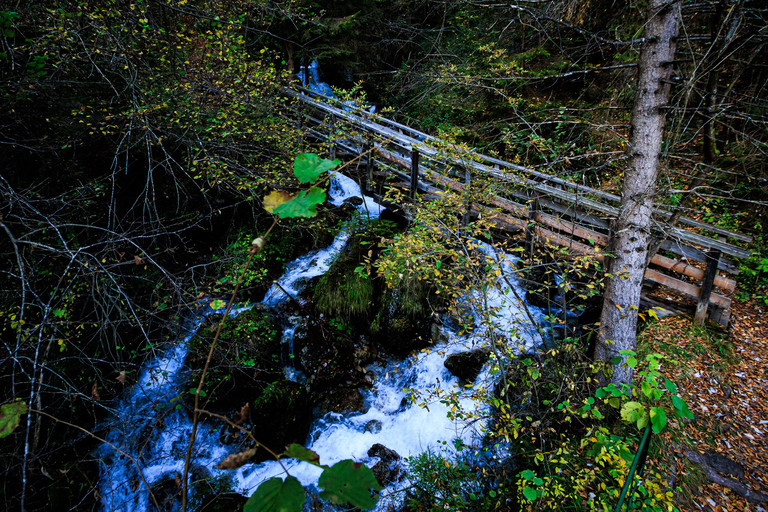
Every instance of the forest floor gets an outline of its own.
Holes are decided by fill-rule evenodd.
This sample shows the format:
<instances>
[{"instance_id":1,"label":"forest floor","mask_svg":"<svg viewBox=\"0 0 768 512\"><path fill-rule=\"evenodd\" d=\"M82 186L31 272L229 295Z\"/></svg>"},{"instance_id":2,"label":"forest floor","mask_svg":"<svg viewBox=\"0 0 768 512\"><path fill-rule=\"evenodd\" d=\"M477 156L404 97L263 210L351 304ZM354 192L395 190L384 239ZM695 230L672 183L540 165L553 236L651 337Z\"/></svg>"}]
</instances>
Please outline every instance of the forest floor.
<instances>
[{"instance_id":1,"label":"forest floor","mask_svg":"<svg viewBox=\"0 0 768 512\"><path fill-rule=\"evenodd\" d=\"M768 307L760 303L734 301L730 328L725 330L711 324L705 329L694 327L690 317L670 317L648 324L643 333L651 350L664 354L669 358L664 372L679 385L681 395L687 402L696 419L662 434L664 456L668 470L673 467L671 477L682 490L678 497L680 512L718 512L735 511L768 512L768 481L768 332Z\"/></svg>"}]
</instances>

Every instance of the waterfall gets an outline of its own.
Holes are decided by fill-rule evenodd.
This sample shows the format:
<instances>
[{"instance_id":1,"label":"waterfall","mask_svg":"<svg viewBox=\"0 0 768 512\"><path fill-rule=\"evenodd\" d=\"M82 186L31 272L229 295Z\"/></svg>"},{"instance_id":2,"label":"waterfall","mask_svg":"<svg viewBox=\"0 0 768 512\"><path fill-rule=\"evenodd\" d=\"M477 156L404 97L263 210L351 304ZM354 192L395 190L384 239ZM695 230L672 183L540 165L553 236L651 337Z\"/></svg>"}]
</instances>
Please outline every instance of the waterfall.
<instances>
[{"instance_id":1,"label":"waterfall","mask_svg":"<svg viewBox=\"0 0 768 512\"><path fill-rule=\"evenodd\" d=\"M427 450L439 451L445 442L460 438L467 446L481 443L482 422L475 422L471 427L451 419L451 408L456 406L482 414L486 412L471 395L493 385L488 363L470 388L463 387L443 364L449 355L487 344L485 337L478 334L459 335L449 331L444 333L446 340L403 360L392 359L370 365L366 370L373 380L373 386L363 392L366 410L363 414L344 415L329 413L315 420L306 446L319 454L322 462L329 465L344 459L372 462L366 453L378 442L406 458ZM182 375L189 342L208 316L222 311L212 310L209 304L200 304L197 314L187 319L180 339L142 369L136 384L126 390L116 406L114 416L107 421L107 443L97 450L102 470L99 490L103 511L144 511L149 509L149 493L142 479L151 487L166 481L180 483L186 449L191 433L190 415L176 403L190 385ZM499 261L499 285L482 296L477 291L466 298L468 307L475 309L479 327L481 309L491 307L504 322L498 322L496 328L526 351L536 343L536 331L518 327L530 324L530 316L518 299L522 290L514 280L512 260L496 253L491 246L479 244L481 251ZM234 471L218 470L213 467L230 453L230 448L221 444L215 424L208 422L199 427L190 474L192 480L227 475L234 490L248 496L265 480L286 475L275 461L246 465ZM350 235L343 228L329 247L306 254L288 264L284 274L266 294L261 304L273 307L295 298L309 280L326 272L338 254L343 250ZM334 173L329 192L330 202L338 206L351 197L363 197L357 206L359 213L376 219L383 208L371 198L363 196L354 180ZM308 487L316 484L320 468L288 459L285 464L289 472ZM289 321L281 337L290 357L296 323ZM443 398L456 391L460 392L455 404ZM286 369L288 377L301 381L295 369ZM232 311L234 316L248 306L243 305ZM382 494L398 490L393 486ZM414 396L419 403L411 403Z\"/></svg>"}]
</instances>

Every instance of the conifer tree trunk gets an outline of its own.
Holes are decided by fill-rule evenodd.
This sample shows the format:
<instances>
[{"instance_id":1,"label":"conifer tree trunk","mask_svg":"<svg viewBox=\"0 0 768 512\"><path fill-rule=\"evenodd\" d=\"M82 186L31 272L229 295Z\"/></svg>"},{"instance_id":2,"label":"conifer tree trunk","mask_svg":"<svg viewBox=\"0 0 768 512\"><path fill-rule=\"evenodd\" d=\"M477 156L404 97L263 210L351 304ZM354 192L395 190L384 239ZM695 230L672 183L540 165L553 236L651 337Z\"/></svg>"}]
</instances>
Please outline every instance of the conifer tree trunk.
<instances>
[{"instance_id":1,"label":"conifer tree trunk","mask_svg":"<svg viewBox=\"0 0 768 512\"><path fill-rule=\"evenodd\" d=\"M613 226L611 247L614 257L610 258L599 333L595 356L608 362L622 350L636 350L637 315L650 237L652 207L656 186L665 120L664 108L669 100L671 71L680 23L680 0L650 0L640 57L629 144L629 165L625 172L619 214ZM625 366L626 356L622 356L622 362L614 366L614 372L609 381L615 383L631 383L633 370Z\"/></svg>"}]
</instances>

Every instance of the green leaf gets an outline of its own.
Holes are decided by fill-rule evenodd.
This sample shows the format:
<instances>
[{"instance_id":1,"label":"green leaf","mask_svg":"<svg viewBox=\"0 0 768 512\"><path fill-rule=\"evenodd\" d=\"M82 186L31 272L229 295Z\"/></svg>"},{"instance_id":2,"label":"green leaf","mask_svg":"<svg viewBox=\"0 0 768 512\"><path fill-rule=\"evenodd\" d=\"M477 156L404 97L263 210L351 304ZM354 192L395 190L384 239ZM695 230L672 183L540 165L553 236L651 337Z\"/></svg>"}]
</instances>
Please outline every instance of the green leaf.
<instances>
[{"instance_id":1,"label":"green leaf","mask_svg":"<svg viewBox=\"0 0 768 512\"><path fill-rule=\"evenodd\" d=\"M268 213L273 213L276 208L289 201L296 197L296 194L291 193L284 191L276 190L271 192L263 198L263 207Z\"/></svg>"},{"instance_id":2,"label":"green leaf","mask_svg":"<svg viewBox=\"0 0 768 512\"><path fill-rule=\"evenodd\" d=\"M283 481L278 478L272 478L261 484L244 506L243 512L300 512L304 504L306 498L305 491L298 480L294 476L289 476Z\"/></svg>"},{"instance_id":3,"label":"green leaf","mask_svg":"<svg viewBox=\"0 0 768 512\"><path fill-rule=\"evenodd\" d=\"M615 356L610 359L610 363L613 365L617 365L621 363L622 362L622 358L619 356Z\"/></svg>"},{"instance_id":4,"label":"green leaf","mask_svg":"<svg viewBox=\"0 0 768 512\"><path fill-rule=\"evenodd\" d=\"M644 380L641 384L641 388L644 395L648 397L652 397L652 390L651 386L647 380Z\"/></svg>"},{"instance_id":5,"label":"green leaf","mask_svg":"<svg viewBox=\"0 0 768 512\"><path fill-rule=\"evenodd\" d=\"M664 386L669 392L673 394L677 392L677 388L676 384L669 380L665 380Z\"/></svg>"},{"instance_id":6,"label":"green leaf","mask_svg":"<svg viewBox=\"0 0 768 512\"><path fill-rule=\"evenodd\" d=\"M527 481L531 481L535 478L535 474L532 470L528 469L521 472L520 475L523 479Z\"/></svg>"},{"instance_id":7,"label":"green leaf","mask_svg":"<svg viewBox=\"0 0 768 512\"><path fill-rule=\"evenodd\" d=\"M378 495L371 496L371 489L378 491L383 489L376 480L372 471L361 463L356 463L351 460L343 460L324 470L319 479L318 484L323 490L320 494L320 498L339 505L349 504L362 509L372 509L378 500Z\"/></svg>"},{"instance_id":8,"label":"green leaf","mask_svg":"<svg viewBox=\"0 0 768 512\"><path fill-rule=\"evenodd\" d=\"M66 314L66 310L64 309L56 309L52 311L52 312L55 317L61 317L65 315Z\"/></svg>"},{"instance_id":9,"label":"green leaf","mask_svg":"<svg viewBox=\"0 0 768 512\"><path fill-rule=\"evenodd\" d=\"M624 404L621 409L620 413L623 420L630 423L638 421L645 412L644 406L638 402L634 401L631 401Z\"/></svg>"},{"instance_id":10,"label":"green leaf","mask_svg":"<svg viewBox=\"0 0 768 512\"><path fill-rule=\"evenodd\" d=\"M299 444L294 443L288 446L285 452L279 455L292 458L312 464L321 467L328 468L328 466L321 465L319 456L315 451L310 450Z\"/></svg>"},{"instance_id":11,"label":"green leaf","mask_svg":"<svg viewBox=\"0 0 768 512\"><path fill-rule=\"evenodd\" d=\"M21 416L26 413L28 410L26 403L22 401L17 401L0 406L0 439L8 436L17 428L20 423Z\"/></svg>"},{"instance_id":12,"label":"green leaf","mask_svg":"<svg viewBox=\"0 0 768 512\"><path fill-rule=\"evenodd\" d=\"M627 360L627 366L634 369L637 366L638 362L637 358L633 357L628 357Z\"/></svg>"},{"instance_id":13,"label":"green leaf","mask_svg":"<svg viewBox=\"0 0 768 512\"><path fill-rule=\"evenodd\" d=\"M610 384L610 385L606 387L608 388L612 395L616 397L621 397L625 395L626 394L622 392L622 390L618 388L615 384Z\"/></svg>"},{"instance_id":14,"label":"green leaf","mask_svg":"<svg viewBox=\"0 0 768 512\"><path fill-rule=\"evenodd\" d=\"M648 413L644 411L642 415L637 421L637 425L638 429L644 429L648 424L649 419L649 415Z\"/></svg>"},{"instance_id":15,"label":"green leaf","mask_svg":"<svg viewBox=\"0 0 768 512\"><path fill-rule=\"evenodd\" d=\"M325 201L326 195L325 191L318 187L312 187L307 191L303 191L297 196L291 200L284 203L274 209L273 213L282 219L288 218L305 217L313 217L317 215L316 206Z\"/></svg>"},{"instance_id":16,"label":"green leaf","mask_svg":"<svg viewBox=\"0 0 768 512\"><path fill-rule=\"evenodd\" d=\"M296 156L294 163L294 174L301 183L315 183L321 174L337 166L341 163L339 159L332 160L322 159L317 155L312 153L303 153Z\"/></svg>"},{"instance_id":17,"label":"green leaf","mask_svg":"<svg viewBox=\"0 0 768 512\"><path fill-rule=\"evenodd\" d=\"M523 490L523 494L526 499L530 501L535 501L537 497L537 494L536 490L530 487L524 487Z\"/></svg>"},{"instance_id":18,"label":"green leaf","mask_svg":"<svg viewBox=\"0 0 768 512\"><path fill-rule=\"evenodd\" d=\"M211 309L217 310L220 309L224 308L226 305L225 301L218 299L211 301L209 305L210 305Z\"/></svg>"},{"instance_id":19,"label":"green leaf","mask_svg":"<svg viewBox=\"0 0 768 512\"><path fill-rule=\"evenodd\" d=\"M686 401L677 395L672 395L672 402L675 409L675 412L678 417L682 417L690 419L694 419L694 416L691 411L690 411Z\"/></svg>"},{"instance_id":20,"label":"green leaf","mask_svg":"<svg viewBox=\"0 0 768 512\"><path fill-rule=\"evenodd\" d=\"M653 407L650 411L650 415L651 427L654 433L658 434L663 430L667 423L667 416L665 411L661 408L657 407Z\"/></svg>"}]
</instances>

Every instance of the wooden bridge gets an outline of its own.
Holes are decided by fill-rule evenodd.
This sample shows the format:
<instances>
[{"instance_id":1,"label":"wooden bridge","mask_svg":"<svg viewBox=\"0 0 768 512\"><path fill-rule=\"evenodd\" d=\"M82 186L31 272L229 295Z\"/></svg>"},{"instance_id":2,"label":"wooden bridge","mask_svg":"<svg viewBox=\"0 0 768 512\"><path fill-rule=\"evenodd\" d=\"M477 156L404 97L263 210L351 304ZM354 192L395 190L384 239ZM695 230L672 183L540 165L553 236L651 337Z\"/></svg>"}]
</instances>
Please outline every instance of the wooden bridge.
<instances>
[{"instance_id":1,"label":"wooden bridge","mask_svg":"<svg viewBox=\"0 0 768 512\"><path fill-rule=\"evenodd\" d=\"M491 183L495 192L481 204L469 201L463 222L473 213L491 213L498 226L505 229L524 230L528 236L567 248L572 254L589 255L601 261L609 240L611 221L617 217L620 196L595 189L453 145L407 126L300 88L284 91L297 100L298 121L309 134L327 144L332 158L343 152L351 156L365 154L363 182L367 192L375 193L375 178L380 176L397 177L412 199L416 193L433 194L448 190L464 195L472 190L473 181ZM654 213L656 223L655 238L664 240L659 251L672 256L655 255L645 274L646 282L662 284L697 302L695 320L701 325L707 314L714 321L726 326L730 316L731 298L737 284L733 278L740 268L737 259L748 258L749 251L728 242L729 239L749 243L752 237L680 215L676 227L664 223L675 215L670 206L656 205ZM657 306L673 311L677 308L644 295L644 306Z\"/></svg>"}]
</instances>

